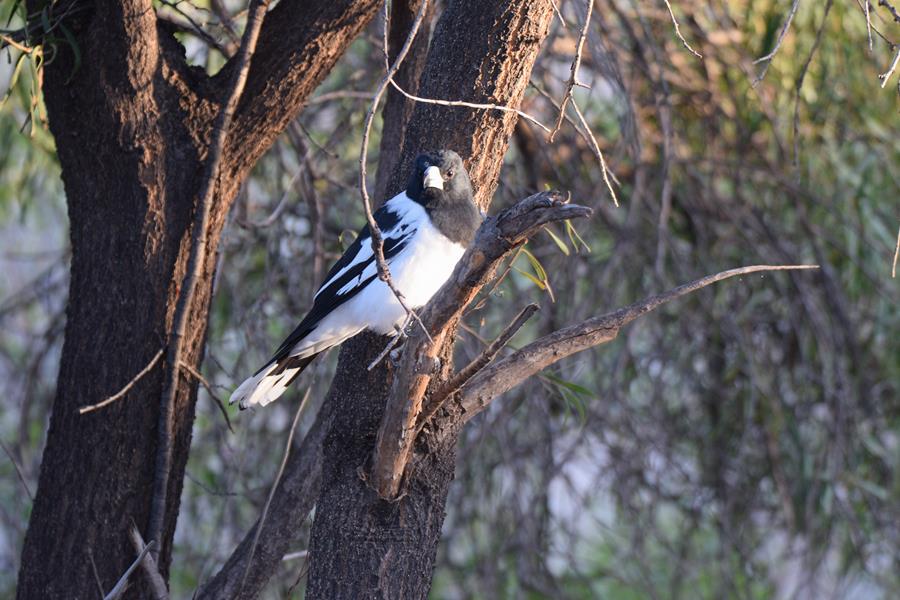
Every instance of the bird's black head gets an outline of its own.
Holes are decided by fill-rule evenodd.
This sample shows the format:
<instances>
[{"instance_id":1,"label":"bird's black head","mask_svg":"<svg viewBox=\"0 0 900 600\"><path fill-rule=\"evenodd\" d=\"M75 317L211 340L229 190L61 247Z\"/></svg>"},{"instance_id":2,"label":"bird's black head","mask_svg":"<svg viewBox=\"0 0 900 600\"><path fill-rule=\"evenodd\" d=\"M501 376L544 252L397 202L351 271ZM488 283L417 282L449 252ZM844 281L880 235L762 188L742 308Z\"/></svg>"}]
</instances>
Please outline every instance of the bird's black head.
<instances>
[{"instance_id":1,"label":"bird's black head","mask_svg":"<svg viewBox=\"0 0 900 600\"><path fill-rule=\"evenodd\" d=\"M471 183L460 156L452 150L440 150L421 154L417 159L407 187L407 195L421 204L429 205L459 202L473 202L473 192Z\"/></svg>"}]
</instances>

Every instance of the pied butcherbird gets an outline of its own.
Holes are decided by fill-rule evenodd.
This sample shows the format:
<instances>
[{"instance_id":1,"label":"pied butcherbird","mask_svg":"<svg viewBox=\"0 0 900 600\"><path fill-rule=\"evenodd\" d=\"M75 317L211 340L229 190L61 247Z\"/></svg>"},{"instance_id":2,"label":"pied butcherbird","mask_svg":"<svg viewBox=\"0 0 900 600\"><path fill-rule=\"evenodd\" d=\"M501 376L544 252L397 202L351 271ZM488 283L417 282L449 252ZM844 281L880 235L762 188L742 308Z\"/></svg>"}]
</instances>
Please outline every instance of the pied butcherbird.
<instances>
[{"instance_id":1,"label":"pied butcherbird","mask_svg":"<svg viewBox=\"0 0 900 600\"><path fill-rule=\"evenodd\" d=\"M383 237L383 252L393 282L409 306L416 308L424 306L446 281L470 244L483 217L474 202L471 182L459 155L449 149L422 154L416 159L406 190L387 201L373 215ZM312 308L280 346L271 359L236 389L230 399L231 403L238 402L241 409L257 405L264 406L278 398L317 355L365 330L381 334L396 335L408 315L387 284L378 278L369 225L360 231L355 240L329 272L315 294Z\"/></svg>"}]
</instances>

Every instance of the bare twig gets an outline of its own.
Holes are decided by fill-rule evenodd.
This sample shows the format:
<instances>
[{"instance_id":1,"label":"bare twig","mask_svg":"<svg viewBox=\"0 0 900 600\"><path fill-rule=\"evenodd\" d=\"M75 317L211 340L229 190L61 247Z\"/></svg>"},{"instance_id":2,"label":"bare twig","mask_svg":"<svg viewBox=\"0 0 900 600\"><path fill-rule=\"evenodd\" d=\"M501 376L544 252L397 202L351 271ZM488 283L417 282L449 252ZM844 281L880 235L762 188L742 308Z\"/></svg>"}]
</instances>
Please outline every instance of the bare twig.
<instances>
[{"instance_id":1,"label":"bare twig","mask_svg":"<svg viewBox=\"0 0 900 600\"><path fill-rule=\"evenodd\" d=\"M869 0L863 0L863 9L866 22L868 45L870 54L873 50L872 26L871 19L871 13L870 4Z\"/></svg>"},{"instance_id":2,"label":"bare twig","mask_svg":"<svg viewBox=\"0 0 900 600\"><path fill-rule=\"evenodd\" d=\"M576 46L576 53L570 69L570 77L566 85L565 93L560 104L560 111L555 126L548 136L548 141L552 143L556 134L559 130L565 117L565 110L569 101L573 99L574 88L579 85L578 78L578 70L581 62L583 49L590 25L593 6L593 0L586 0L587 6L585 19Z\"/></svg>"},{"instance_id":3,"label":"bare twig","mask_svg":"<svg viewBox=\"0 0 900 600\"><path fill-rule=\"evenodd\" d=\"M116 600L122 596L127 586L129 577L133 572L141 563L146 555L156 543L151 541L149 545L144 546L140 551L137 557L127 569L108 594L104 595L104 600Z\"/></svg>"},{"instance_id":4,"label":"bare twig","mask_svg":"<svg viewBox=\"0 0 900 600\"><path fill-rule=\"evenodd\" d=\"M900 63L900 45L898 45L896 54L888 70L884 73L879 75L878 77L881 81L881 88L883 89L886 85L888 81L897 67L898 63Z\"/></svg>"},{"instance_id":5,"label":"bare twig","mask_svg":"<svg viewBox=\"0 0 900 600\"><path fill-rule=\"evenodd\" d=\"M445 399L457 391L479 372L489 364L539 308L538 304L529 304L521 310L515 318L481 354L461 369L451 378L431 394L418 420L417 433L421 430L428 421L440 408L443 404Z\"/></svg>"},{"instance_id":6,"label":"bare twig","mask_svg":"<svg viewBox=\"0 0 900 600\"><path fill-rule=\"evenodd\" d=\"M461 107L484 110L494 110L513 113L530 122L549 134L551 130L537 119L533 116L521 110L502 105L486 103L475 103L464 101L460 101L442 100L422 97L409 93L401 87L393 79L389 82L399 93L409 99L420 103L451 107Z\"/></svg>"},{"instance_id":7,"label":"bare twig","mask_svg":"<svg viewBox=\"0 0 900 600\"><path fill-rule=\"evenodd\" d=\"M230 40L229 46L233 47L240 39L236 33L233 20L222 0L211 0L210 5L210 10L219 20L220 26L224 29Z\"/></svg>"},{"instance_id":8,"label":"bare twig","mask_svg":"<svg viewBox=\"0 0 900 600\"><path fill-rule=\"evenodd\" d=\"M298 168L282 195L276 207L269 216L261 221L253 221L241 219L236 221L241 227L246 229L267 228L274 224L278 219L286 206L291 193L299 180L303 172L303 168Z\"/></svg>"},{"instance_id":9,"label":"bare twig","mask_svg":"<svg viewBox=\"0 0 900 600\"><path fill-rule=\"evenodd\" d=\"M375 368L404 337L405 333L404 333L409 324L411 319L410 315L407 316L403 323L398 327L396 327L396 335L391 338L388 343L379 355L368 365L367 370L370 371Z\"/></svg>"},{"instance_id":10,"label":"bare twig","mask_svg":"<svg viewBox=\"0 0 900 600\"><path fill-rule=\"evenodd\" d=\"M669 0L663 0L667 8L674 27L675 33L682 43L685 48L697 57L702 59L703 57L699 52L692 48L683 36L680 30L680 27Z\"/></svg>"},{"instance_id":11,"label":"bare twig","mask_svg":"<svg viewBox=\"0 0 900 600\"><path fill-rule=\"evenodd\" d=\"M14 457L12 453L3 441L0 439L0 445L10 460L13 466L19 480L24 488L29 499L33 502L34 497L20 467ZM895 262L896 264L896 257Z\"/></svg>"},{"instance_id":12,"label":"bare twig","mask_svg":"<svg viewBox=\"0 0 900 600\"><path fill-rule=\"evenodd\" d=\"M788 15L773 48L768 54L753 61L753 64L765 63L761 71L751 85L754 87L759 84L765 76L772 60L779 50L788 31L799 6L800 0L794 0Z\"/></svg>"},{"instance_id":13,"label":"bare twig","mask_svg":"<svg viewBox=\"0 0 900 600\"><path fill-rule=\"evenodd\" d=\"M406 56L412 44L427 11L429 0L423 0L406 40L398 54L396 59L380 83L373 97L371 106L366 116L363 138L361 145L360 157L359 186L368 225L370 230L372 247L375 258L379 278L386 283L408 315L412 317L421 327L423 331L427 331L419 316L412 308L408 306L403 295L396 286L391 277L389 268L384 257L383 248L383 236L374 218L366 183L366 166L368 142L372 124L381 98ZM389 21L388 6L385 2L385 28Z\"/></svg>"},{"instance_id":14,"label":"bare twig","mask_svg":"<svg viewBox=\"0 0 900 600\"><path fill-rule=\"evenodd\" d=\"M338 90L336 91L323 93L312 97L305 101L305 105L312 105L330 102L330 101L342 99L371 100L372 94L366 91L342 90Z\"/></svg>"},{"instance_id":15,"label":"bare twig","mask_svg":"<svg viewBox=\"0 0 900 600\"><path fill-rule=\"evenodd\" d=\"M595 317L544 336L506 357L493 363L473 377L458 393L462 408L467 412L466 421L486 408L492 400L547 367L570 355L613 340L622 327L664 304L717 282L736 276L769 271L817 269L819 265L756 265L733 269L698 279L661 294L652 296L611 313Z\"/></svg>"},{"instance_id":16,"label":"bare twig","mask_svg":"<svg viewBox=\"0 0 900 600\"><path fill-rule=\"evenodd\" d=\"M287 562L293 560L299 559L303 559L307 558L308 554L307 549L302 551L292 552L284 555L281 560L283 562Z\"/></svg>"},{"instance_id":17,"label":"bare twig","mask_svg":"<svg viewBox=\"0 0 900 600\"><path fill-rule=\"evenodd\" d=\"M180 7L179 3L166 0L160 0L162 5L168 7L183 18L186 22L181 22L174 18L168 15L157 13L157 18L171 24L184 32L193 34L202 39L205 43L219 51L226 59L230 58L231 54L228 49L209 33L189 14Z\"/></svg>"},{"instance_id":18,"label":"bare twig","mask_svg":"<svg viewBox=\"0 0 900 600\"><path fill-rule=\"evenodd\" d=\"M591 131L587 122L584 116L580 110L573 97L570 102L576 114L591 142L592 148L600 163L603 180L614 201L615 206L618 207L619 203L611 179L616 180L615 176L608 167L598 143L595 137Z\"/></svg>"},{"instance_id":19,"label":"bare twig","mask_svg":"<svg viewBox=\"0 0 900 600\"><path fill-rule=\"evenodd\" d=\"M133 546L143 557L140 563L153 593L154 600L166 600L170 597L168 591L165 581L162 576L153 555L153 550L151 546L156 547L155 541L151 540L149 544L145 543L136 525L132 523L128 533ZM150 549L149 553L144 550Z\"/></svg>"},{"instance_id":20,"label":"bare twig","mask_svg":"<svg viewBox=\"0 0 900 600\"><path fill-rule=\"evenodd\" d=\"M137 382L151 371L163 355L163 349L160 349L143 369L137 374L120 390L111 396L100 402L95 404L79 408L79 414L85 414L104 407L125 396L128 392Z\"/></svg>"},{"instance_id":21,"label":"bare twig","mask_svg":"<svg viewBox=\"0 0 900 600\"><path fill-rule=\"evenodd\" d=\"M893 19L896 23L900 24L900 12L890 3L886 0L879 0L878 5L886 8L891 14Z\"/></svg>"},{"instance_id":22,"label":"bare twig","mask_svg":"<svg viewBox=\"0 0 900 600\"><path fill-rule=\"evenodd\" d=\"M578 118L577 122L563 112L564 117L572 126L575 131L583 138L599 161L601 168L604 182L610 192L616 206L618 206L618 200L612 184L613 183L619 184L618 180L615 175L608 167L599 145L585 118L578 107L573 96L571 102ZM561 106L550 96L548 92L532 81L530 85L553 106L561 111Z\"/></svg>"},{"instance_id":23,"label":"bare twig","mask_svg":"<svg viewBox=\"0 0 900 600\"><path fill-rule=\"evenodd\" d=\"M152 552L156 559L163 545L162 538L172 460L172 436L175 398L178 386L184 339L194 292L205 262L210 210L215 194L221 160L230 125L245 85L252 55L256 46L263 19L269 4L269 0L251 0L248 19L232 76L231 89L224 106L216 119L213 137L204 174L204 181L192 230L190 250L186 271L175 309L167 359L168 373L160 403L154 489L148 526L148 537L159 542Z\"/></svg>"},{"instance_id":24,"label":"bare twig","mask_svg":"<svg viewBox=\"0 0 900 600\"><path fill-rule=\"evenodd\" d=\"M828 16L833 4L833 0L827 0L821 24L817 31L813 45L801 69L796 81L795 88L795 98L792 128L793 146L793 166L799 178L799 109L802 87L812 61L821 43Z\"/></svg>"},{"instance_id":25,"label":"bare twig","mask_svg":"<svg viewBox=\"0 0 900 600\"><path fill-rule=\"evenodd\" d=\"M19 43L11 37L0 33L0 41L4 42L4 44L9 45L26 54L31 54L35 49ZM4 45L0 44L0 49L2 49Z\"/></svg>"},{"instance_id":26,"label":"bare twig","mask_svg":"<svg viewBox=\"0 0 900 600\"><path fill-rule=\"evenodd\" d=\"M258 543L260 534L264 525L266 518L276 490L284 472L292 444L295 431L301 415L309 399L312 389L312 384L310 384L305 393L295 413L289 432L282 459L256 527L256 531L250 549L244 572L236 596L240 596L247 579L252 564L252 560Z\"/></svg>"},{"instance_id":27,"label":"bare twig","mask_svg":"<svg viewBox=\"0 0 900 600\"><path fill-rule=\"evenodd\" d=\"M101 600L105 598L106 594L104 593L103 588L96 564L95 559L94 561L93 553L90 547L88 547L87 550L88 557L92 568L92 572Z\"/></svg>"},{"instance_id":28,"label":"bare twig","mask_svg":"<svg viewBox=\"0 0 900 600\"><path fill-rule=\"evenodd\" d=\"M192 366L184 362L179 364L201 383L218 407L224 418L227 426L231 433L235 433L233 428L227 411L223 402L213 390L209 382Z\"/></svg>"},{"instance_id":29,"label":"bare twig","mask_svg":"<svg viewBox=\"0 0 900 600\"><path fill-rule=\"evenodd\" d=\"M568 25L565 20L560 10L558 2L555 0L549 0L559 21L564 29L568 29Z\"/></svg>"},{"instance_id":30,"label":"bare twig","mask_svg":"<svg viewBox=\"0 0 900 600\"><path fill-rule=\"evenodd\" d=\"M896 278L896 269L898 262L898 258L900 258L900 229L898 229L897 241L896 243L895 250L893 258L892 267L892 278Z\"/></svg>"}]
</instances>

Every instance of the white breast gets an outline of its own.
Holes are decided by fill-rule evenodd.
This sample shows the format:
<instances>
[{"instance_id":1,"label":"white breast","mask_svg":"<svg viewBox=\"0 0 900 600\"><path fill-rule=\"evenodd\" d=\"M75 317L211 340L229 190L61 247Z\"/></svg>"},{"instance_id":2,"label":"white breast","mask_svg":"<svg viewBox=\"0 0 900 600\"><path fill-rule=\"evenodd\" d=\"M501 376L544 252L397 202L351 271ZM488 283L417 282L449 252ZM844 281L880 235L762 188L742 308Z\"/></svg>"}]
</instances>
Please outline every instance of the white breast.
<instances>
[{"instance_id":1,"label":"white breast","mask_svg":"<svg viewBox=\"0 0 900 600\"><path fill-rule=\"evenodd\" d=\"M451 241L440 233L428 219L423 219L420 227L410 245L392 262L391 269L395 283L408 301L409 306L423 307L448 279L465 250L463 246Z\"/></svg>"},{"instance_id":2,"label":"white breast","mask_svg":"<svg viewBox=\"0 0 900 600\"><path fill-rule=\"evenodd\" d=\"M417 225L417 232L408 245L390 261L389 266L393 282L403 295L408 306L418 308L424 306L448 279L465 250L463 246L451 241L440 233L427 216L424 208L415 203L409 210L421 211L421 215L412 215ZM351 300L353 312L367 323L368 329L380 334L392 333L405 319L406 313L386 284L376 279L365 291Z\"/></svg>"}]
</instances>

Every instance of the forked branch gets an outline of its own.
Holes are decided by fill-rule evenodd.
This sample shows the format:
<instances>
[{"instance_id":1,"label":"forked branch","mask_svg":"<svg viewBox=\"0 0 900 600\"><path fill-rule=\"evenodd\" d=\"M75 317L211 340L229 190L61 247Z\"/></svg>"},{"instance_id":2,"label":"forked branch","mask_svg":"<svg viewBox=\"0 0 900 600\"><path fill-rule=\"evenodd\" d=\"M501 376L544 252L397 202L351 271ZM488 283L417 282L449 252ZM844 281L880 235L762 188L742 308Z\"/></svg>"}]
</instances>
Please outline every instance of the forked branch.
<instances>
[{"instance_id":1,"label":"forked branch","mask_svg":"<svg viewBox=\"0 0 900 600\"><path fill-rule=\"evenodd\" d=\"M415 335L408 341L399 370L391 389L385 414L378 436L370 481L381 496L389 500L397 497L416 436L426 422L451 397L456 398L464 412L462 419L463 424L486 408L493 399L549 366L570 355L614 340L622 327L666 303L728 278L758 272L789 270L816 269L818 265L755 265L728 270L693 281L661 294L652 296L613 312L587 320L544 336L501 360L491 363L496 354L530 313L524 310L491 347L484 360L477 360L436 390L422 410L425 393L431 380L430 361L435 358L445 334L477 292L492 276L494 268L514 245L498 253L492 250L490 231L498 229L498 223L488 222L480 229L476 242L463 258L450 280L427 307L422 317L437 343L429 345L422 335ZM522 243L534 226L522 219L530 214L537 222L559 219L552 211L540 216L526 209L539 198L531 197L502 213L497 220L504 219L506 227L515 222L524 234L517 243Z\"/></svg>"},{"instance_id":2,"label":"forked branch","mask_svg":"<svg viewBox=\"0 0 900 600\"><path fill-rule=\"evenodd\" d=\"M473 244L465 253L448 281L431 301L421 315L425 329L415 328L406 343L402 358L388 396L385 414L378 433L374 458L369 481L384 499L394 499L398 494L402 477L412 449L417 422L425 393L432 379L433 365L441 350L446 334L458 320L464 309L483 286L491 280L497 265L514 249L522 244L546 223L591 215L590 208L571 204L559 192L543 192L529 197L484 222L477 232Z\"/></svg>"}]
</instances>

